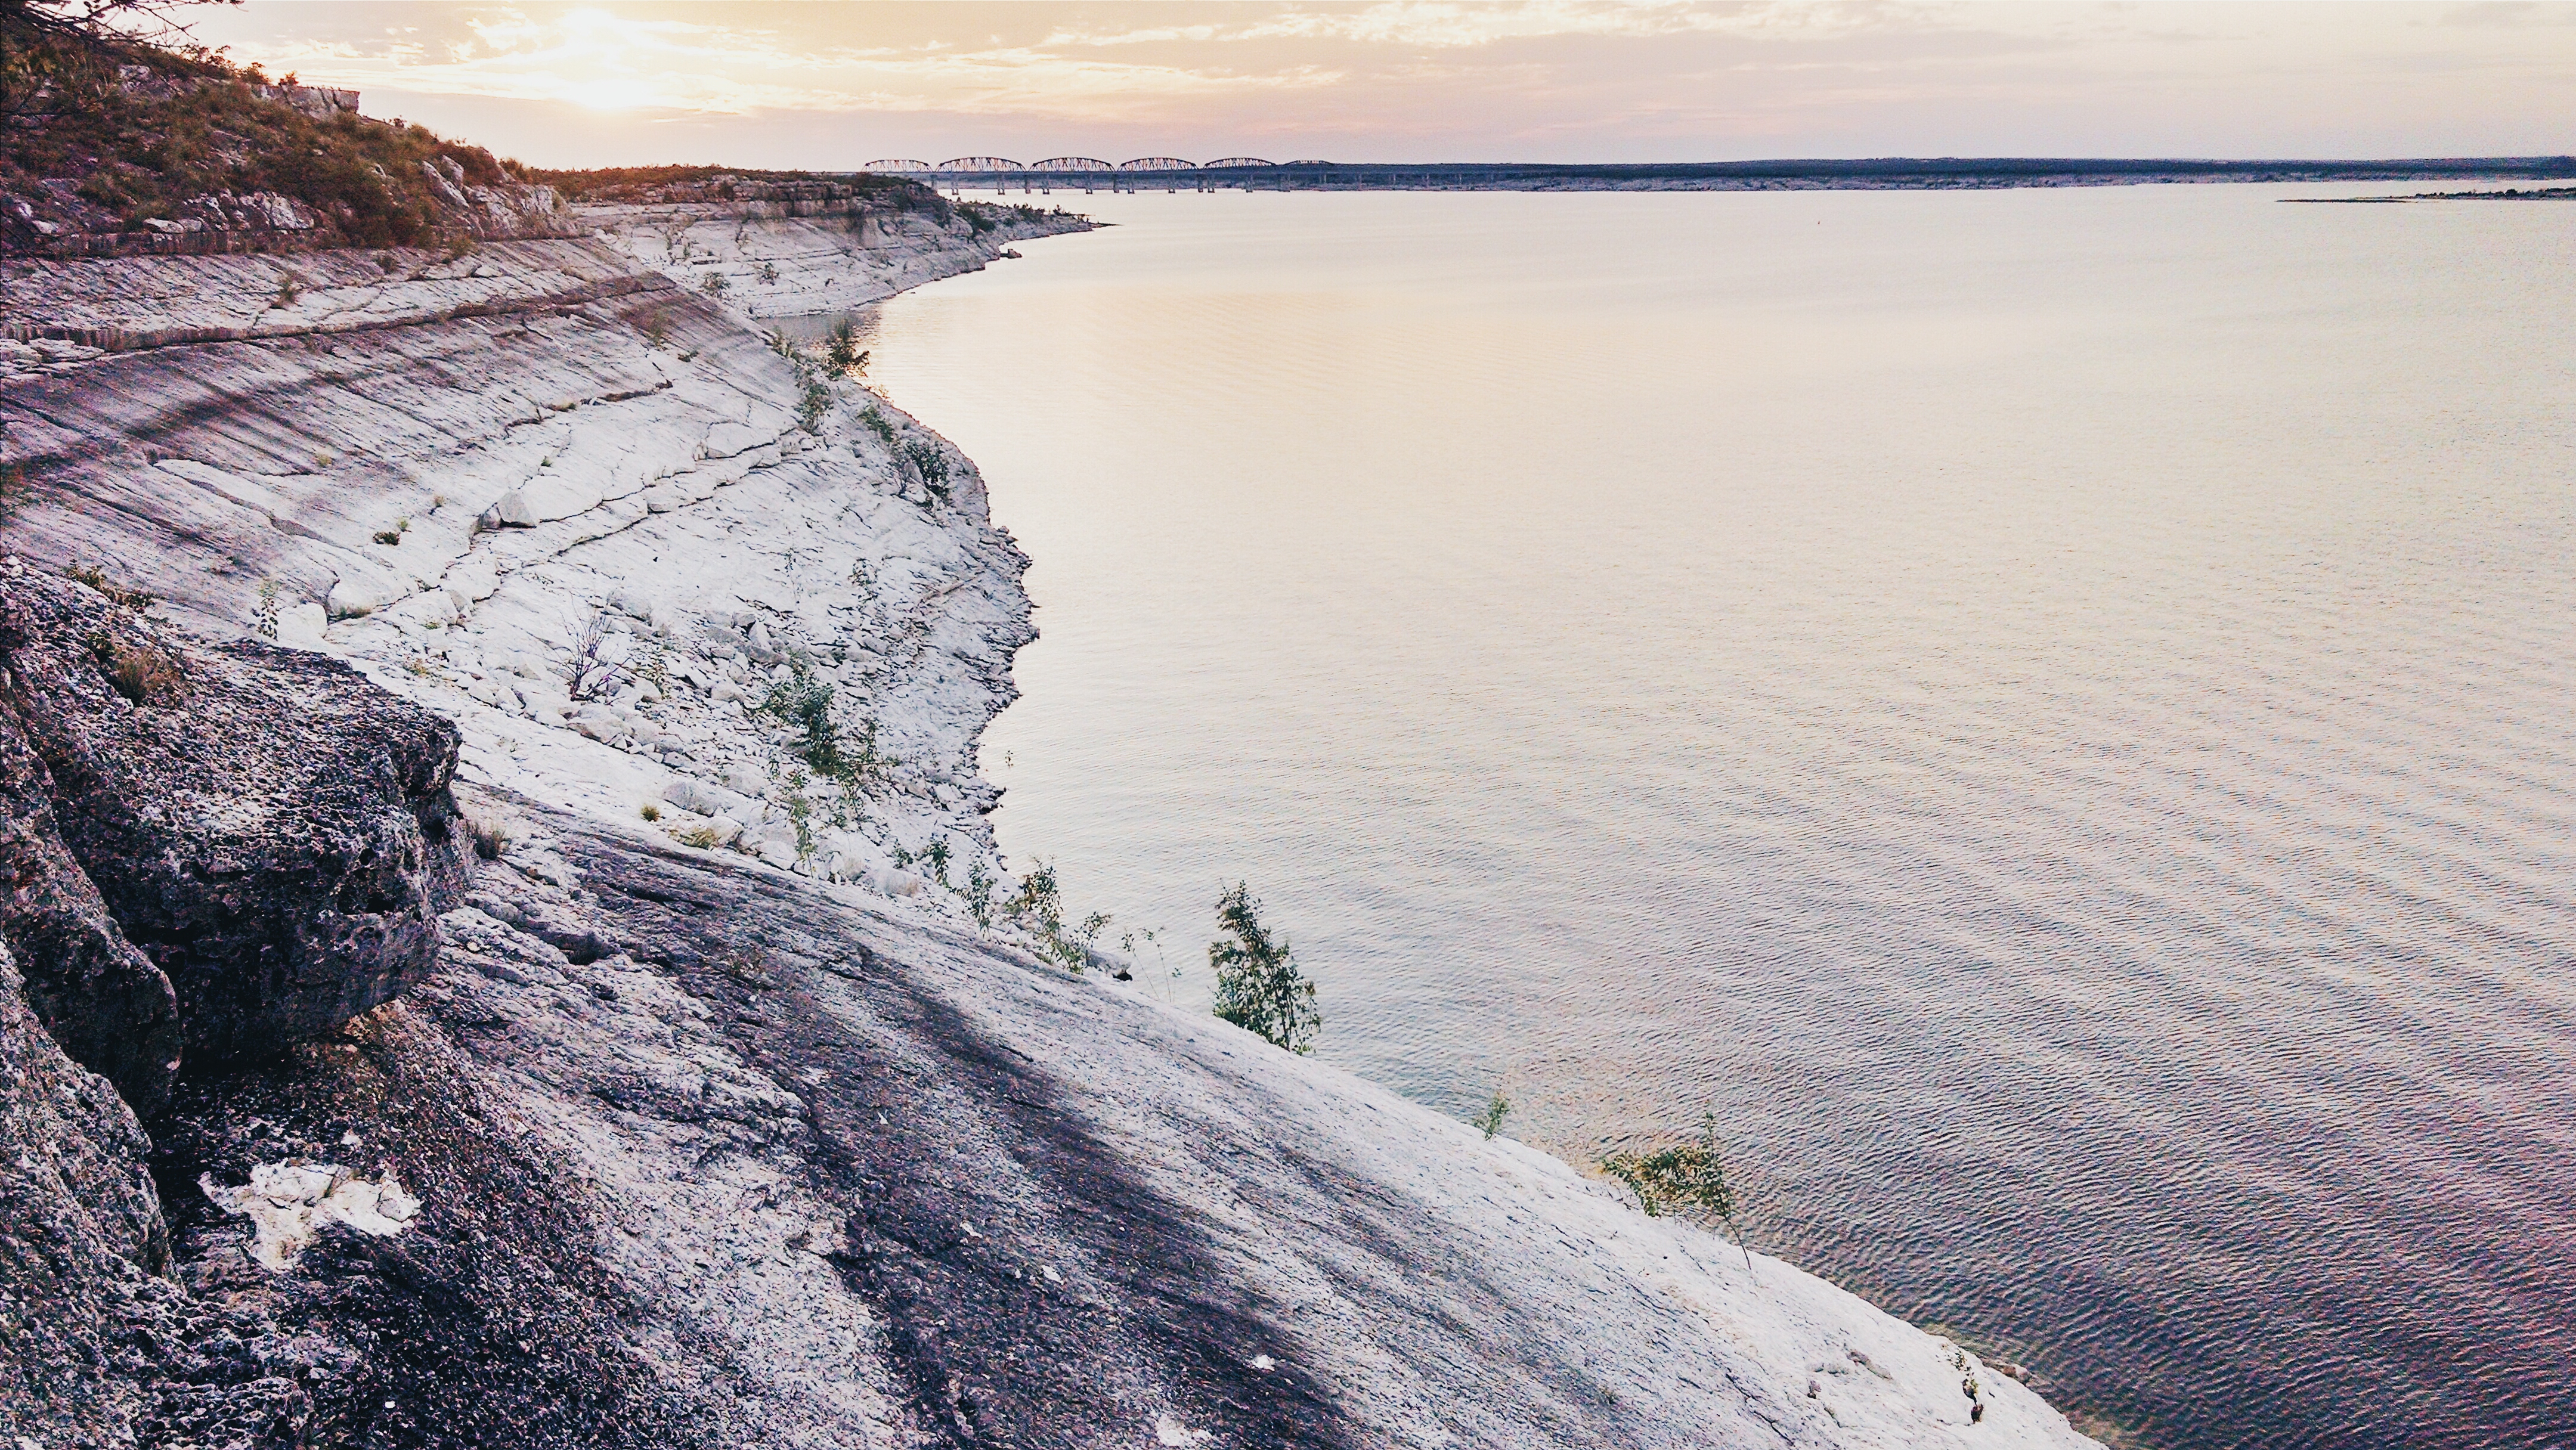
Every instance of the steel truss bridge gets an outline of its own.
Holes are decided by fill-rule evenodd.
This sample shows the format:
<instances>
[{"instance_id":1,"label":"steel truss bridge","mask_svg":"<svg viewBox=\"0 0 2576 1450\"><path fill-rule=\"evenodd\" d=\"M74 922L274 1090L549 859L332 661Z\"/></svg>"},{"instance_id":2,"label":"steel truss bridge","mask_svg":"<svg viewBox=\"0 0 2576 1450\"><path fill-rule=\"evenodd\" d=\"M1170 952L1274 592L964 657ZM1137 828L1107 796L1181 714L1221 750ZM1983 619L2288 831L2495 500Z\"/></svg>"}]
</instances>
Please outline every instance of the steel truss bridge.
<instances>
[{"instance_id":1,"label":"steel truss bridge","mask_svg":"<svg viewBox=\"0 0 2576 1450\"><path fill-rule=\"evenodd\" d=\"M1063 156L1025 163L1001 156L968 156L935 163L899 158L869 161L863 169L868 172L904 176L942 189L1047 192L1058 188L1088 191L1203 190L1256 185L1277 164L1259 158L1231 157L1201 164L1176 157L1146 157L1117 162L1091 157Z\"/></svg>"}]
</instances>

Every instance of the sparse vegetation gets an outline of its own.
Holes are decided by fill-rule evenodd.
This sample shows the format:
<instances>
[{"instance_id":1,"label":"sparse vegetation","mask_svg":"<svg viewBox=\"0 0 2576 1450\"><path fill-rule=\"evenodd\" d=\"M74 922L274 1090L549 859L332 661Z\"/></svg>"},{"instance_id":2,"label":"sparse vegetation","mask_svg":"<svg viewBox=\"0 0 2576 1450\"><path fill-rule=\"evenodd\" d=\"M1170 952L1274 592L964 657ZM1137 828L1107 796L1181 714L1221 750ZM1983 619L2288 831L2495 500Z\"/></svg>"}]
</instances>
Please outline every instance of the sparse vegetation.
<instances>
[{"instance_id":1,"label":"sparse vegetation","mask_svg":"<svg viewBox=\"0 0 2576 1450\"><path fill-rule=\"evenodd\" d=\"M104 676L118 693L134 704L174 705L184 696L185 680L177 660L151 642L119 638L103 629L90 636L89 647Z\"/></svg>"},{"instance_id":2,"label":"sparse vegetation","mask_svg":"<svg viewBox=\"0 0 2576 1450\"><path fill-rule=\"evenodd\" d=\"M652 803L646 803L640 807L640 814L642 819L647 822L658 822L661 818L661 812L658 806Z\"/></svg>"},{"instance_id":3,"label":"sparse vegetation","mask_svg":"<svg viewBox=\"0 0 2576 1450\"><path fill-rule=\"evenodd\" d=\"M826 335L824 342L824 360L826 369L835 377L845 378L863 375L869 359L869 353L857 346L858 330L855 321L846 314L836 320Z\"/></svg>"},{"instance_id":4,"label":"sparse vegetation","mask_svg":"<svg viewBox=\"0 0 2576 1450\"><path fill-rule=\"evenodd\" d=\"M1735 1228L1736 1203L1723 1169L1714 1111L1703 1112L1697 1137L1650 1150L1622 1150L1600 1159L1601 1170L1620 1181L1636 1196L1641 1210L1650 1217L1673 1216L1723 1224L1742 1248L1742 1236ZM1749 1249L1745 1249L1747 1268L1751 1268Z\"/></svg>"},{"instance_id":5,"label":"sparse vegetation","mask_svg":"<svg viewBox=\"0 0 2576 1450\"><path fill-rule=\"evenodd\" d=\"M856 731L845 730L839 722L835 688L814 674L810 664L802 657L790 660L790 678L773 684L764 698L751 711L774 721L790 730L789 751L817 776L835 783L844 794L843 813L835 822L846 826L848 802L889 763L879 752L875 720L865 719Z\"/></svg>"},{"instance_id":6,"label":"sparse vegetation","mask_svg":"<svg viewBox=\"0 0 2576 1450\"><path fill-rule=\"evenodd\" d=\"M879 437L881 441L890 446L895 442L895 430L891 420L872 404L861 414L861 422Z\"/></svg>"},{"instance_id":7,"label":"sparse vegetation","mask_svg":"<svg viewBox=\"0 0 2576 1450\"><path fill-rule=\"evenodd\" d=\"M926 490L943 502L949 498L950 467L945 453L933 443L915 438L904 445L904 455L920 478Z\"/></svg>"},{"instance_id":8,"label":"sparse vegetation","mask_svg":"<svg viewBox=\"0 0 2576 1450\"><path fill-rule=\"evenodd\" d=\"M1469 1120L1472 1125L1480 1129L1485 1140L1489 1141L1498 1135L1510 1111L1511 1105L1503 1093L1496 1089L1484 1111Z\"/></svg>"},{"instance_id":9,"label":"sparse vegetation","mask_svg":"<svg viewBox=\"0 0 2576 1450\"><path fill-rule=\"evenodd\" d=\"M780 784L790 825L794 835L795 858L800 867L811 865L818 845L818 833L815 826L813 803L805 793L811 782L811 775L802 766L790 766L781 775Z\"/></svg>"},{"instance_id":10,"label":"sparse vegetation","mask_svg":"<svg viewBox=\"0 0 2576 1450\"><path fill-rule=\"evenodd\" d=\"M149 610L158 602L157 597L147 592L117 586L100 567L75 565L64 570L65 577L88 587L108 598L116 606L139 614Z\"/></svg>"},{"instance_id":11,"label":"sparse vegetation","mask_svg":"<svg viewBox=\"0 0 2576 1450\"><path fill-rule=\"evenodd\" d=\"M500 859L516 837L507 820L468 814L463 817L464 828L477 856L487 861Z\"/></svg>"},{"instance_id":12,"label":"sparse vegetation","mask_svg":"<svg viewBox=\"0 0 2576 1450\"><path fill-rule=\"evenodd\" d=\"M280 625L280 589L275 580L264 580L259 587L253 613L254 630L264 639L274 640L278 637Z\"/></svg>"},{"instance_id":13,"label":"sparse vegetation","mask_svg":"<svg viewBox=\"0 0 2576 1450\"><path fill-rule=\"evenodd\" d=\"M1275 937L1259 918L1259 902L1248 892L1248 884L1239 882L1222 895L1217 905L1218 926L1229 938L1209 944L1209 961L1217 976L1214 1015L1244 1028L1299 1055L1311 1052L1322 1025L1315 984L1303 978L1284 936Z\"/></svg>"},{"instance_id":14,"label":"sparse vegetation","mask_svg":"<svg viewBox=\"0 0 2576 1450\"><path fill-rule=\"evenodd\" d=\"M799 426L808 433L820 434L822 421L828 416L833 400L829 385L819 376L809 374L801 378L797 415Z\"/></svg>"},{"instance_id":15,"label":"sparse vegetation","mask_svg":"<svg viewBox=\"0 0 2576 1450\"><path fill-rule=\"evenodd\" d=\"M758 273L761 282L766 285L774 285L779 279L780 273L774 262L764 261L761 266Z\"/></svg>"},{"instance_id":16,"label":"sparse vegetation","mask_svg":"<svg viewBox=\"0 0 2576 1450\"><path fill-rule=\"evenodd\" d=\"M317 224L305 232L276 238L281 245L420 245L469 221L450 212L440 181L487 186L525 178L525 170L478 147L449 142L422 128L332 110L317 118L262 90L270 80L257 66L238 68L165 28L157 38L184 46L173 50L119 33L118 23L161 16L170 6L113 0L0 4L0 109L11 123L10 143L0 149L0 190L32 199L60 195L65 209L81 214L77 230L142 231L150 221L180 221L206 197L277 192L305 206ZM276 305L292 306L298 283L281 286Z\"/></svg>"},{"instance_id":17,"label":"sparse vegetation","mask_svg":"<svg viewBox=\"0 0 2576 1450\"><path fill-rule=\"evenodd\" d=\"M1095 912L1074 923L1066 922L1060 887L1052 864L1042 863L1022 878L1020 889L1002 906L1002 914L1029 934L1039 955L1080 974L1088 965L1091 948L1099 932L1111 922L1107 914Z\"/></svg>"},{"instance_id":18,"label":"sparse vegetation","mask_svg":"<svg viewBox=\"0 0 2576 1450\"><path fill-rule=\"evenodd\" d=\"M380 530L373 535L374 541L379 544L388 546L397 545L402 541L402 535L400 531L394 530Z\"/></svg>"},{"instance_id":19,"label":"sparse vegetation","mask_svg":"<svg viewBox=\"0 0 2576 1450\"><path fill-rule=\"evenodd\" d=\"M699 289L708 298L720 298L728 293L731 285L726 275L720 272L709 272L700 280Z\"/></svg>"},{"instance_id":20,"label":"sparse vegetation","mask_svg":"<svg viewBox=\"0 0 2576 1450\"><path fill-rule=\"evenodd\" d=\"M673 828L670 833L673 839L684 845L703 850L714 849L723 843L723 831L711 822Z\"/></svg>"},{"instance_id":21,"label":"sparse vegetation","mask_svg":"<svg viewBox=\"0 0 2576 1450\"><path fill-rule=\"evenodd\" d=\"M608 611L603 609L595 613L575 636L570 646L566 673L568 698L577 702L604 699L613 694L631 675L623 661L608 659L607 650L614 635Z\"/></svg>"}]
</instances>

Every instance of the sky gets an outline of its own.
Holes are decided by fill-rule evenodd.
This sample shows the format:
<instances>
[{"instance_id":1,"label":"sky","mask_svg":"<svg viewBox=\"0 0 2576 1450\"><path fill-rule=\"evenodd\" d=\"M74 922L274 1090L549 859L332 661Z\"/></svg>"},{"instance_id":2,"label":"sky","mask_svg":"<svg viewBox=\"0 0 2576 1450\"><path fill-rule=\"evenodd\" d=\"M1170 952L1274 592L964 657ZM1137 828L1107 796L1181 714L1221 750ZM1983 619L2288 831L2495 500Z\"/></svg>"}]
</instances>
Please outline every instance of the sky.
<instances>
[{"instance_id":1,"label":"sky","mask_svg":"<svg viewBox=\"0 0 2576 1450\"><path fill-rule=\"evenodd\" d=\"M2361 157L2576 153L2576 3L2076 3L1767 3L1598 3L1594 0L1084 3L1080 0L988 0L450 3L446 0L252 0L189 14L201 41L309 82L360 88L369 115L402 117L538 165L583 166L688 162L846 170L880 158L1226 156L1353 161L1662 161L1874 156Z\"/></svg>"}]
</instances>

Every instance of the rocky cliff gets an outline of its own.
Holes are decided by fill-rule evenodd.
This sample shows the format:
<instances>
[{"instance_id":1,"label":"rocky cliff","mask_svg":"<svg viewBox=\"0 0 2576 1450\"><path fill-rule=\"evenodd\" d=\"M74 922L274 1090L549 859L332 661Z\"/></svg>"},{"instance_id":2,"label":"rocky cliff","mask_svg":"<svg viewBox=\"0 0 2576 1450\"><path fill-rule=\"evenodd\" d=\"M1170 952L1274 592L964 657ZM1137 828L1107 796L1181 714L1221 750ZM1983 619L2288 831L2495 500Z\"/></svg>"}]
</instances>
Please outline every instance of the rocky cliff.
<instances>
[{"instance_id":1,"label":"rocky cliff","mask_svg":"<svg viewBox=\"0 0 2576 1450\"><path fill-rule=\"evenodd\" d=\"M1635 1211L1569 1167L1107 981L994 852L974 746L1031 631L1018 550L990 521L973 463L869 392L815 336L845 308L1080 223L1039 213L922 208L891 216L668 192L581 205L589 236L486 243L477 251L23 261L0 271L7 320L48 319L0 378L0 542L26 561L0 576L0 647L10 651L0 757L12 895L0 981L7 1222L0 1225L0 1419L38 1445L2073 1445L2085 1442L2018 1383L1795 1269Z\"/></svg>"}]
</instances>

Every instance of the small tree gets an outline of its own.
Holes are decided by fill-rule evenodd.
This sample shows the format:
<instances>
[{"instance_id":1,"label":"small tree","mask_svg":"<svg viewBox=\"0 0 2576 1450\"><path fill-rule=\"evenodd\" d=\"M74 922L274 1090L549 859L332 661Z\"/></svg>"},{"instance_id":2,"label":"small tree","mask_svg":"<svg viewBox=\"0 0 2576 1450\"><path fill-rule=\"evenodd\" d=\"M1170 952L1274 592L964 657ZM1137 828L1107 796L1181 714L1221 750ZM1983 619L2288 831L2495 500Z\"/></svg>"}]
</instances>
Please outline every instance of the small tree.
<instances>
[{"instance_id":1,"label":"small tree","mask_svg":"<svg viewBox=\"0 0 2576 1450\"><path fill-rule=\"evenodd\" d=\"M1496 1090L1485 1110L1469 1120L1471 1124L1482 1130L1484 1138L1489 1141L1497 1136L1510 1110L1510 1104L1502 1091Z\"/></svg>"},{"instance_id":2,"label":"small tree","mask_svg":"<svg viewBox=\"0 0 2576 1450\"><path fill-rule=\"evenodd\" d=\"M1248 892L1248 884L1240 882L1222 895L1217 906L1218 925L1233 938L1210 943L1209 958L1217 977L1214 1014L1297 1054L1311 1053L1321 1025L1315 984L1302 978L1285 937L1274 938L1258 918L1259 904Z\"/></svg>"},{"instance_id":3,"label":"small tree","mask_svg":"<svg viewBox=\"0 0 2576 1450\"><path fill-rule=\"evenodd\" d=\"M609 698L632 677L623 657L612 659L607 654L614 632L610 625L608 612L604 609L596 612L574 637L570 647L570 658L565 668L568 698L577 702Z\"/></svg>"},{"instance_id":4,"label":"small tree","mask_svg":"<svg viewBox=\"0 0 2576 1450\"><path fill-rule=\"evenodd\" d=\"M869 359L869 352L858 347L858 329L853 319L845 315L835 321L825 337L825 366L834 377L863 376Z\"/></svg>"},{"instance_id":5,"label":"small tree","mask_svg":"<svg viewBox=\"0 0 2576 1450\"><path fill-rule=\"evenodd\" d=\"M1645 1152L1630 1150L1609 1154L1599 1162L1605 1172L1621 1181L1637 1197L1641 1210L1650 1217L1667 1215L1722 1223L1744 1251L1748 1270L1752 1269L1749 1253L1734 1222L1735 1202L1722 1168L1714 1111L1703 1113L1698 1138Z\"/></svg>"}]
</instances>

